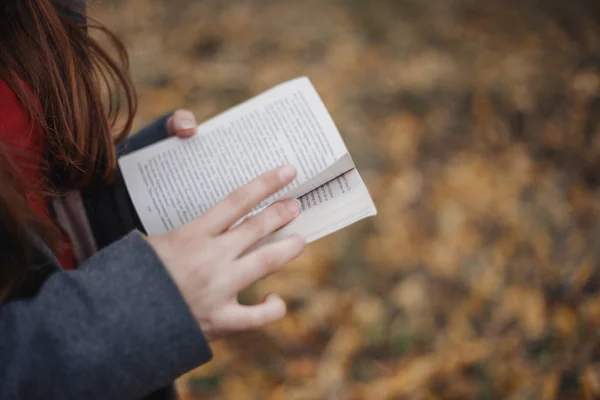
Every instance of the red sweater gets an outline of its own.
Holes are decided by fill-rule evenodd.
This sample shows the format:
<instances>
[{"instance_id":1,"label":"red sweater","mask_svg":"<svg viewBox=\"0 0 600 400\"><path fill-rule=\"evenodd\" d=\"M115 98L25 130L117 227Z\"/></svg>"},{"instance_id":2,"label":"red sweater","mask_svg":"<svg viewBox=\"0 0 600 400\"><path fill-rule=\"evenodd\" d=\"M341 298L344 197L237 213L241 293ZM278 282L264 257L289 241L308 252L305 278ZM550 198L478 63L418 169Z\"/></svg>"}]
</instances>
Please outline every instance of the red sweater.
<instances>
[{"instance_id":1,"label":"red sweater","mask_svg":"<svg viewBox=\"0 0 600 400\"><path fill-rule=\"evenodd\" d=\"M31 120L23 106L5 81L0 80L0 141L13 157L18 169L17 174L36 189L41 189L41 161L44 154L43 128L38 124L31 126ZM52 219L48 200L29 192L28 197L29 206L40 218L53 222ZM65 234L61 234L62 252L56 256L64 269L74 269L73 252L69 241Z\"/></svg>"}]
</instances>

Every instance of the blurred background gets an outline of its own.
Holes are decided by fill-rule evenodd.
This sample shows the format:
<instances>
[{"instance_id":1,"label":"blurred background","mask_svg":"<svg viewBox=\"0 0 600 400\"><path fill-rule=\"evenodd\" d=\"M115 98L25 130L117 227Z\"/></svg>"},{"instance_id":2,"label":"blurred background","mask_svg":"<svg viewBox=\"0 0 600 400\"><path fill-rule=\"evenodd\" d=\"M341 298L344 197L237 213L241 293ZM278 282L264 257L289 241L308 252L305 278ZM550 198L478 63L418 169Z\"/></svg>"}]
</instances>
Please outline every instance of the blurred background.
<instances>
[{"instance_id":1,"label":"blurred background","mask_svg":"<svg viewBox=\"0 0 600 400\"><path fill-rule=\"evenodd\" d=\"M310 76L334 118L378 206L379 215L310 245L302 257L244 294L245 302L259 302L267 292L278 292L289 303L289 316L267 330L213 343L214 361L176 382L183 399L591 399L600 397L600 275L597 267L600 254L600 3L591 0L497 0L492 2L469 0L238 0L108 0L92 2L89 11L122 37L129 49L140 100L137 128L167 112L182 107L193 110L199 122L287 79L302 75Z\"/></svg>"}]
</instances>

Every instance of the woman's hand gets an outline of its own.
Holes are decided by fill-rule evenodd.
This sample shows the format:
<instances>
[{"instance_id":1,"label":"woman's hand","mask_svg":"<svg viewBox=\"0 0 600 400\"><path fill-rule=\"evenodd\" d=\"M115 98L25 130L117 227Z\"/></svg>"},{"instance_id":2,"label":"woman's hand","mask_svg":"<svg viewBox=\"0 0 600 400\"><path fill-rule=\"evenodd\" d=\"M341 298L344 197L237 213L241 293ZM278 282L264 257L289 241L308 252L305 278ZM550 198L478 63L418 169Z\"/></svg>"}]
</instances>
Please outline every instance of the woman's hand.
<instances>
[{"instance_id":1,"label":"woman's hand","mask_svg":"<svg viewBox=\"0 0 600 400\"><path fill-rule=\"evenodd\" d=\"M296 170L289 165L266 173L238 189L199 218L168 233L148 237L149 242L163 262L208 339L213 339L229 333L263 327L282 318L286 312L286 306L282 299L274 294L267 295L263 303L252 306L240 305L237 300L238 293L260 279L276 271L303 252L305 241L298 235L246 252L262 238L293 220L299 214L299 201L293 200L278 202L233 228L230 227L244 216L263 200L288 185L296 176Z\"/></svg>"},{"instance_id":2,"label":"woman's hand","mask_svg":"<svg viewBox=\"0 0 600 400\"><path fill-rule=\"evenodd\" d=\"M167 119L166 125L169 136L176 135L180 137L190 137L195 133L197 126L196 120L194 114L188 110L181 109L174 112L172 116Z\"/></svg>"}]
</instances>

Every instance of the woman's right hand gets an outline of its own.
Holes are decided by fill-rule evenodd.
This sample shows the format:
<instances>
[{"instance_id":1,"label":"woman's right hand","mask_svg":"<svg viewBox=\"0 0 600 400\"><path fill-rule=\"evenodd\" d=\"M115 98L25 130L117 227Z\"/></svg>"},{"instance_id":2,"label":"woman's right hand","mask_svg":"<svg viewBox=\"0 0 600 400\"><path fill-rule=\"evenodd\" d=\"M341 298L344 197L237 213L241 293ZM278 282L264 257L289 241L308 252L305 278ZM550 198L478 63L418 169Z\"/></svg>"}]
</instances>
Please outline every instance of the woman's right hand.
<instances>
[{"instance_id":1,"label":"woman's right hand","mask_svg":"<svg viewBox=\"0 0 600 400\"><path fill-rule=\"evenodd\" d=\"M240 305L237 300L238 293L253 283L274 272L302 253L305 246L305 240L299 236L293 236L248 252L246 251L266 236L293 220L299 213L299 201L289 200L276 203L232 229L230 227L262 201L291 183L297 174L293 166L284 166L264 174L234 192L199 218L168 233L149 236L147 240L154 249L178 287L196 320L209 340L234 332L263 327L282 318L286 312L286 306L282 299L274 294L268 295L262 304L250 306Z\"/></svg>"}]
</instances>

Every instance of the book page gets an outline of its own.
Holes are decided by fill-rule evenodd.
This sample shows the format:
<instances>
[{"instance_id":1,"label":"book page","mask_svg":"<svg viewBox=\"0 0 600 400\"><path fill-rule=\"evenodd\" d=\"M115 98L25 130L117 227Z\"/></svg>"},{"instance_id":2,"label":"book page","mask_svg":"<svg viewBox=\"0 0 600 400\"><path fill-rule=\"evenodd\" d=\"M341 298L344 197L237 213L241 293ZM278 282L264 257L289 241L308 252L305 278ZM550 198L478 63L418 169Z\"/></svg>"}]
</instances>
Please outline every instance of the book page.
<instances>
[{"instance_id":1,"label":"book page","mask_svg":"<svg viewBox=\"0 0 600 400\"><path fill-rule=\"evenodd\" d=\"M298 176L291 185L263 202L256 208L255 212L284 196L289 190L293 195L295 188L317 187L331 177L318 182L319 174L333 166L347 170L354 165L349 157L337 164L348 152L338 131L323 103L308 78L299 78L280 85L213 118L200 125L195 136L188 139L170 138L120 158L119 162L127 188L140 219L149 234L166 232L192 220L202 214L233 191L266 171L285 164L292 164L298 169Z\"/></svg>"},{"instance_id":2,"label":"book page","mask_svg":"<svg viewBox=\"0 0 600 400\"><path fill-rule=\"evenodd\" d=\"M347 226L361 219L378 214L366 186L355 168L349 171L306 194L299 199L301 203L301 212L297 218L289 224L269 236L256 246L260 246L296 234L303 236L307 242L311 242Z\"/></svg>"},{"instance_id":3,"label":"book page","mask_svg":"<svg viewBox=\"0 0 600 400\"><path fill-rule=\"evenodd\" d=\"M346 154L340 158L327 168L321 172L315 177L304 182L304 183L294 187L285 194L282 198L298 198L320 186L324 183L329 181L341 175L355 167L353 162L349 154Z\"/></svg>"}]
</instances>

